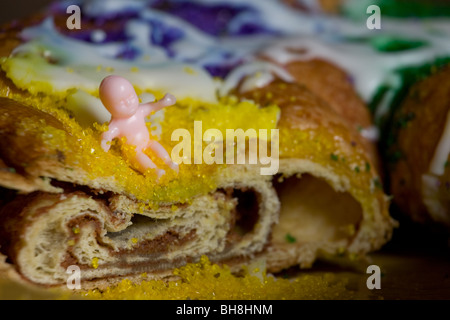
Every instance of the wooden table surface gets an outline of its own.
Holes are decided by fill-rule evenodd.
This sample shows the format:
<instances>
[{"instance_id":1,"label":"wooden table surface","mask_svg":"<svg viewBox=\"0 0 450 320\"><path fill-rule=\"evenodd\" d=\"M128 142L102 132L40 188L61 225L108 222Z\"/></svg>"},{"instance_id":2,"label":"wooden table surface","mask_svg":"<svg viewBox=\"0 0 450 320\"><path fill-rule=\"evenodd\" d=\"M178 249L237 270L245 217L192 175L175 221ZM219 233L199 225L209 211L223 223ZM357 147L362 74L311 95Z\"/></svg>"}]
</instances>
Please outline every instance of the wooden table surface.
<instances>
[{"instance_id":1,"label":"wooden table surface","mask_svg":"<svg viewBox=\"0 0 450 320\"><path fill-rule=\"evenodd\" d=\"M414 300L450 300L450 252L449 235L445 232L430 229L402 220L401 227L394 232L393 239L379 251L371 254L369 263L365 263L358 266L336 268L336 266L320 263L316 264L310 273L331 272L338 274L338 278L348 281L348 290L353 290L355 299ZM370 274L366 274L366 267L371 264L379 266L381 271L381 289L368 290L366 282Z\"/></svg>"},{"instance_id":2,"label":"wooden table surface","mask_svg":"<svg viewBox=\"0 0 450 320\"><path fill-rule=\"evenodd\" d=\"M342 281L346 283L344 291L337 299L379 300L450 300L450 249L448 241L449 237L447 233L435 232L414 224L407 223L401 223L402 227L395 231L393 240L380 250L369 255L369 261L339 267L334 264L319 262L314 265L311 269L298 271L298 269L286 271L292 274L311 274L320 276L331 273L334 275L335 281ZM43 292L31 290L26 290L22 287L12 283L0 281L0 299L50 299L59 298L58 294L47 291ZM366 273L367 266L372 264L379 266L381 273L381 289L368 289L366 283L367 279L371 274Z\"/></svg>"}]
</instances>

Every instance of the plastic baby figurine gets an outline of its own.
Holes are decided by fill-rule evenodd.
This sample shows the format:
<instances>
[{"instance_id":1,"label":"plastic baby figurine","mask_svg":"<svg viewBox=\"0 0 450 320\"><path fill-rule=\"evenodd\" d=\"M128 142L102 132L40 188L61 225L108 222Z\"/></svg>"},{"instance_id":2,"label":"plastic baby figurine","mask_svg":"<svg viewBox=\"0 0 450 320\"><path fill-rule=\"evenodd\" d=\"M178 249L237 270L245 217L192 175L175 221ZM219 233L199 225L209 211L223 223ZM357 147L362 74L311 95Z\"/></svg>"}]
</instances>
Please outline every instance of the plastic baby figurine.
<instances>
[{"instance_id":1,"label":"plastic baby figurine","mask_svg":"<svg viewBox=\"0 0 450 320\"><path fill-rule=\"evenodd\" d=\"M99 89L100 98L104 106L111 114L111 118L108 131L104 132L101 137L101 145L105 152L109 152L110 144L113 139L125 137L127 144L135 146L136 158L142 172L148 169L155 169L159 178L165 174L165 170L157 168L155 164L144 152L148 147L171 168L178 173L178 165L172 161L169 155L162 145L151 139L146 125L145 118L151 114L165 107L173 105L176 101L174 96L167 94L160 100L156 102L140 104L138 97L131 83L123 77L113 75L105 78L101 83Z\"/></svg>"}]
</instances>

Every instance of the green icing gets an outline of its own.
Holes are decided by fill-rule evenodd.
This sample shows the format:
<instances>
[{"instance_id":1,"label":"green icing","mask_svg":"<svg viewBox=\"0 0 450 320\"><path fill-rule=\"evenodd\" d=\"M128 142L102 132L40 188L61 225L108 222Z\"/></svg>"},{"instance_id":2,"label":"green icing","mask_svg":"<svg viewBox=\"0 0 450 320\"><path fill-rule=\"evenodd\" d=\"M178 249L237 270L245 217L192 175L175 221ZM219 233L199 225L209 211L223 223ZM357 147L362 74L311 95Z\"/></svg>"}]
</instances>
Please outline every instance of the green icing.
<instances>
[{"instance_id":1,"label":"green icing","mask_svg":"<svg viewBox=\"0 0 450 320\"><path fill-rule=\"evenodd\" d=\"M342 13L348 18L356 20L365 20L369 16L366 12L368 6L373 5L380 7L381 15L384 16L399 18L417 18L440 17L450 17L450 2L442 0L438 1L410 0L349 0L341 8Z\"/></svg>"},{"instance_id":2,"label":"green icing","mask_svg":"<svg viewBox=\"0 0 450 320\"><path fill-rule=\"evenodd\" d=\"M450 16L450 3L442 1L434 1L412 0L404 1L406 0L379 0L374 2L380 7L382 15L394 17L398 17L402 18L407 17L417 17L421 18L430 17L435 17Z\"/></svg>"},{"instance_id":3,"label":"green icing","mask_svg":"<svg viewBox=\"0 0 450 320\"><path fill-rule=\"evenodd\" d=\"M422 40L408 39L401 38L393 36L383 35L378 35L380 36L375 36L370 39L370 43L375 50L382 52L395 52L409 50L418 48L427 45L427 42Z\"/></svg>"},{"instance_id":4,"label":"green icing","mask_svg":"<svg viewBox=\"0 0 450 320\"><path fill-rule=\"evenodd\" d=\"M397 52L416 49L422 47L429 45L427 41L420 39L410 39L402 37L389 35L385 34L379 34L375 33L371 36L353 37L344 37L345 41L352 43L356 43L368 45L372 47L375 51L383 53L384 52L388 53Z\"/></svg>"}]
</instances>

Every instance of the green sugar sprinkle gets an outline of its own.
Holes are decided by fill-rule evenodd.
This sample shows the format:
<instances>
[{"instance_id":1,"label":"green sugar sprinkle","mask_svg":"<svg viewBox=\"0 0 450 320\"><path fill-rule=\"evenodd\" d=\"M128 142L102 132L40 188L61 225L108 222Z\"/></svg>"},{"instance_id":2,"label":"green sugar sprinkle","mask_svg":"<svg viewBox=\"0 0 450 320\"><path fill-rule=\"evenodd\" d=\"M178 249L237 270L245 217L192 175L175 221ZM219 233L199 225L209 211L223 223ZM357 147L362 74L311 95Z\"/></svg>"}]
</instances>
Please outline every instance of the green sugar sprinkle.
<instances>
[{"instance_id":1,"label":"green sugar sprinkle","mask_svg":"<svg viewBox=\"0 0 450 320\"><path fill-rule=\"evenodd\" d=\"M383 189L382 183L381 183L379 178L374 178L373 181L375 187L379 189Z\"/></svg>"},{"instance_id":2,"label":"green sugar sprinkle","mask_svg":"<svg viewBox=\"0 0 450 320\"><path fill-rule=\"evenodd\" d=\"M289 233L287 233L285 237L286 241L289 243L294 243L296 242L296 238L294 237Z\"/></svg>"}]
</instances>

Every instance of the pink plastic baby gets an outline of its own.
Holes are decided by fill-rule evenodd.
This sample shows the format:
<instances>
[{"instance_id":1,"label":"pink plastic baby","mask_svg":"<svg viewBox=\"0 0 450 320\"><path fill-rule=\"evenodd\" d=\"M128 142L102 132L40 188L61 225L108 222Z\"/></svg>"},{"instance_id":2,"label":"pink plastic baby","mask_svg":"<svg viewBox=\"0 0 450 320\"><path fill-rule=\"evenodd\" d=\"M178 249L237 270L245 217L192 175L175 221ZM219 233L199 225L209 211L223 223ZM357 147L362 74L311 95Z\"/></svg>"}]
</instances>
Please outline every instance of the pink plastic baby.
<instances>
[{"instance_id":1,"label":"pink plastic baby","mask_svg":"<svg viewBox=\"0 0 450 320\"><path fill-rule=\"evenodd\" d=\"M139 99L131 83L127 80L119 76L112 75L106 77L101 83L99 89L100 98L103 104L112 115L108 130L102 134L101 141L101 145L105 152L109 151L111 141L116 138L126 137L126 143L135 146L136 154L136 159L140 166L140 170L144 172L148 169L155 169L159 178L165 174L165 170L157 168L155 164L144 152L148 147L171 168L178 173L178 165L172 161L170 157L162 145L151 139L144 119L151 114L165 107L173 105L176 101L174 96L167 94L160 100L156 102L150 103L139 104Z\"/></svg>"}]
</instances>

